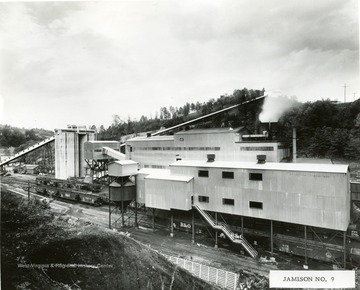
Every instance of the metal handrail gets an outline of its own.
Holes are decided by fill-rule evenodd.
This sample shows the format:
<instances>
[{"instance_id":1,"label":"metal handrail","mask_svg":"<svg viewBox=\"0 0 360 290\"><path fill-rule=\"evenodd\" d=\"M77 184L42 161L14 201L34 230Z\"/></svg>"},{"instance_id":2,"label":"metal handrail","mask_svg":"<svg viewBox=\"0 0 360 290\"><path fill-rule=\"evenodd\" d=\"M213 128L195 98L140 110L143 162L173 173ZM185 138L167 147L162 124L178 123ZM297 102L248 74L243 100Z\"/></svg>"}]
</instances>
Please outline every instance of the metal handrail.
<instances>
[{"instance_id":1,"label":"metal handrail","mask_svg":"<svg viewBox=\"0 0 360 290\"><path fill-rule=\"evenodd\" d=\"M240 243L250 255L254 258L258 255L258 253L243 236L244 235L237 236L230 228L226 223L222 222L216 222L214 218L208 213L202 209L196 204L194 204L194 206L198 211L213 228L220 228L231 241L236 243Z\"/></svg>"}]
</instances>

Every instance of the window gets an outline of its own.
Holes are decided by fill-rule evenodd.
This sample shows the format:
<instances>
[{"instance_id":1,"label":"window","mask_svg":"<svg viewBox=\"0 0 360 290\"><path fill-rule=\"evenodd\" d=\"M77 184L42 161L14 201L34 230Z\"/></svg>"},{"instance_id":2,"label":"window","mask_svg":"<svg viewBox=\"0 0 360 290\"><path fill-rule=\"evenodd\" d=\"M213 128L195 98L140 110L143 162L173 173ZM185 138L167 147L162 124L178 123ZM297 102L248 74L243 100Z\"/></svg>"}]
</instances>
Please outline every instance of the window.
<instances>
[{"instance_id":1,"label":"window","mask_svg":"<svg viewBox=\"0 0 360 290\"><path fill-rule=\"evenodd\" d=\"M234 172L230 172L224 171L222 173L222 178L227 179L234 179Z\"/></svg>"},{"instance_id":2,"label":"window","mask_svg":"<svg viewBox=\"0 0 360 290\"><path fill-rule=\"evenodd\" d=\"M198 172L198 176L201 177L208 177L209 175L209 174L208 170L199 170Z\"/></svg>"},{"instance_id":3,"label":"window","mask_svg":"<svg viewBox=\"0 0 360 290\"><path fill-rule=\"evenodd\" d=\"M204 202L209 203L209 197L207 196L198 196L198 201L200 202Z\"/></svg>"},{"instance_id":4,"label":"window","mask_svg":"<svg viewBox=\"0 0 360 290\"><path fill-rule=\"evenodd\" d=\"M250 201L249 203L249 207L252 208L263 209L263 203L261 202Z\"/></svg>"},{"instance_id":5,"label":"window","mask_svg":"<svg viewBox=\"0 0 360 290\"><path fill-rule=\"evenodd\" d=\"M184 141L184 138L179 138L179 141Z\"/></svg>"},{"instance_id":6,"label":"window","mask_svg":"<svg viewBox=\"0 0 360 290\"><path fill-rule=\"evenodd\" d=\"M270 146L265 146L261 147L240 147L240 151L274 151L274 147Z\"/></svg>"},{"instance_id":7,"label":"window","mask_svg":"<svg viewBox=\"0 0 360 290\"><path fill-rule=\"evenodd\" d=\"M234 205L234 199L231 199L223 198L223 204L226 205Z\"/></svg>"},{"instance_id":8,"label":"window","mask_svg":"<svg viewBox=\"0 0 360 290\"><path fill-rule=\"evenodd\" d=\"M249 176L249 180L253 180L260 181L264 180L262 178L262 173L250 173Z\"/></svg>"}]
</instances>

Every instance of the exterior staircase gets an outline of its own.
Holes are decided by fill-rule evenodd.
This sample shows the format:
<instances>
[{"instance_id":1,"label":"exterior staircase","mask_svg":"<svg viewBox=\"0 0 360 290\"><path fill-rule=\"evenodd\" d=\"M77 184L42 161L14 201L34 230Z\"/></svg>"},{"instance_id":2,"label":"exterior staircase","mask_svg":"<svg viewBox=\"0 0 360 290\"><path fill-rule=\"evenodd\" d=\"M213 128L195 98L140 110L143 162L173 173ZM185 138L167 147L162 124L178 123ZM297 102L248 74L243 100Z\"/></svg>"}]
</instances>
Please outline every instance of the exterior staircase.
<instances>
[{"instance_id":1,"label":"exterior staircase","mask_svg":"<svg viewBox=\"0 0 360 290\"><path fill-rule=\"evenodd\" d=\"M256 258L258 254L258 253L243 236L244 235L238 235L234 233L226 223L222 222L216 222L216 221L211 215L201 208L198 204L194 204L193 206L210 225L215 229L220 230L234 243L241 244L245 250L249 253L252 258Z\"/></svg>"}]
</instances>

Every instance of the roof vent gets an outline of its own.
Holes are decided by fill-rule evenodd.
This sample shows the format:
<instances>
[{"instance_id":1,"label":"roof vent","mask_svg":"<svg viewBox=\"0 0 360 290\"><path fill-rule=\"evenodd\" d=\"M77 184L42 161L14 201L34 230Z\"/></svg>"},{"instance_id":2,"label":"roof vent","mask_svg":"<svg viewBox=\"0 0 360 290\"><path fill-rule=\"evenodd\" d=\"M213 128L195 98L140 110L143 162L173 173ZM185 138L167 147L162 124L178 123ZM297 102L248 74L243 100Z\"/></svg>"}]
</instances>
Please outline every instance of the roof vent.
<instances>
[{"instance_id":1,"label":"roof vent","mask_svg":"<svg viewBox=\"0 0 360 290\"><path fill-rule=\"evenodd\" d=\"M215 160L215 154L207 154L207 162L214 162Z\"/></svg>"},{"instance_id":2,"label":"roof vent","mask_svg":"<svg viewBox=\"0 0 360 290\"><path fill-rule=\"evenodd\" d=\"M266 160L266 155L257 155L257 164L265 164Z\"/></svg>"}]
</instances>

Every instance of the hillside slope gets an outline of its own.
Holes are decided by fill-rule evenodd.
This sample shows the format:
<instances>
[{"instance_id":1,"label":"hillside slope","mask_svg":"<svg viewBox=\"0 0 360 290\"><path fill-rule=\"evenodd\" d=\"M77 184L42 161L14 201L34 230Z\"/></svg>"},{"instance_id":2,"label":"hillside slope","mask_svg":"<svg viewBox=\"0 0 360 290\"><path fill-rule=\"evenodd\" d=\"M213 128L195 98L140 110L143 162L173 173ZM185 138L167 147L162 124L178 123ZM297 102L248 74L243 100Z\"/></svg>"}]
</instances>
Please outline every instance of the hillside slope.
<instances>
[{"instance_id":1,"label":"hillside slope","mask_svg":"<svg viewBox=\"0 0 360 290\"><path fill-rule=\"evenodd\" d=\"M2 239L1 249L2 289L213 289L217 289L210 285L192 276L184 270L177 268L156 252L118 233L63 216L55 215L45 206L38 201L32 200L28 206L26 201L2 191L1 218L1 233Z\"/></svg>"}]
</instances>

